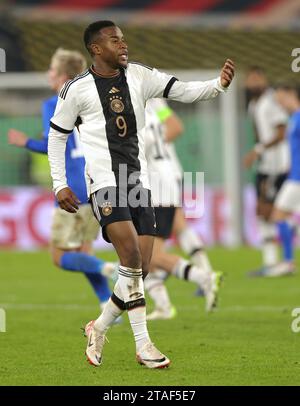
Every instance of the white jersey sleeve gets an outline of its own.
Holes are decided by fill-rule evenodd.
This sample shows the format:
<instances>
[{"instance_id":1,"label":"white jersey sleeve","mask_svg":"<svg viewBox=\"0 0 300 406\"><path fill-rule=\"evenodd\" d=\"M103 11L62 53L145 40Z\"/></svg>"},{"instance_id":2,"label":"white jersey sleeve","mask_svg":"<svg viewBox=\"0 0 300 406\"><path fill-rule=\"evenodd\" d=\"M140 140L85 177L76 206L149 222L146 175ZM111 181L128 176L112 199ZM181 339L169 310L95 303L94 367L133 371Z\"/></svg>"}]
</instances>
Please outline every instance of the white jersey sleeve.
<instances>
[{"instance_id":1,"label":"white jersey sleeve","mask_svg":"<svg viewBox=\"0 0 300 406\"><path fill-rule=\"evenodd\" d=\"M76 81L72 80L65 83L59 94L59 95L54 115L51 120L52 127L58 127L57 130L66 133L70 133L73 131L77 118L79 115L79 108L77 102L77 90Z\"/></svg>"},{"instance_id":2,"label":"white jersey sleeve","mask_svg":"<svg viewBox=\"0 0 300 406\"><path fill-rule=\"evenodd\" d=\"M226 89L221 86L220 78L215 79L202 82L200 81L183 82L178 80L174 76L161 72L156 69L151 69L143 67L144 70L143 75L145 101L151 98L169 98L169 99L186 103L190 103L198 101L211 99L217 96L220 92L224 92Z\"/></svg>"},{"instance_id":3,"label":"white jersey sleeve","mask_svg":"<svg viewBox=\"0 0 300 406\"><path fill-rule=\"evenodd\" d=\"M51 120L48 144L48 158L50 166L52 181L53 179L53 189L56 194L64 188L68 186L67 183L65 165L65 152L68 134L72 132L77 118L79 114L79 111L76 98L76 84L71 82L67 82L60 92L55 112Z\"/></svg>"}]
</instances>

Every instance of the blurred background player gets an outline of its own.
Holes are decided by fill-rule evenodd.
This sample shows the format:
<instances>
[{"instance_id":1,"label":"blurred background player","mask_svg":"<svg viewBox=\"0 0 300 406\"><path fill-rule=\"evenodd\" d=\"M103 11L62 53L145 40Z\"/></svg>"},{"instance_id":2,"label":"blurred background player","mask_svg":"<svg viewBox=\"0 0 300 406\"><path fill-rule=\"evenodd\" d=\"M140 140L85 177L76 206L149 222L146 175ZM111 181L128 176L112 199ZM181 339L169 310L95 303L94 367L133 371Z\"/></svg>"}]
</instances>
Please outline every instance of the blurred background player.
<instances>
[{"instance_id":1,"label":"blurred background player","mask_svg":"<svg viewBox=\"0 0 300 406\"><path fill-rule=\"evenodd\" d=\"M172 231L172 234L175 236L178 243L183 252L188 256L193 264L199 267L206 269L210 272L212 271L212 267L208 257L205 251L203 242L199 235L195 233L193 229L186 220L184 211L182 207L176 207ZM161 104L157 103L157 114L160 120L164 125L165 148L170 162L172 166L173 173L177 180L178 186L181 192L181 188L183 177L183 169L178 158L174 142L184 132L183 124L181 120L165 101L161 99ZM199 287L195 293L199 296L203 296L204 294L203 290Z\"/></svg>"},{"instance_id":2,"label":"blurred background player","mask_svg":"<svg viewBox=\"0 0 300 406\"><path fill-rule=\"evenodd\" d=\"M80 210L74 215L61 209L56 202L51 231L51 251L53 263L64 270L83 273L91 284L101 304L102 309L111 294L106 277L100 273L110 269L111 265L106 263L92 255L92 242L96 239L99 232L99 225L93 214L88 200L84 173L85 169L85 161L80 146L77 128L75 128L68 140L66 147L66 175L69 183L81 201ZM50 120L54 113L57 102L57 95L65 82L73 78L86 69L86 61L83 55L76 51L66 50L60 48L53 54L48 72L49 87L57 94L43 102L42 109L43 133L43 139L39 140L30 138L24 133L11 128L8 133L8 140L10 144L26 148L34 152L47 154L48 148L48 135L50 127Z\"/></svg>"},{"instance_id":3,"label":"blurred background player","mask_svg":"<svg viewBox=\"0 0 300 406\"><path fill-rule=\"evenodd\" d=\"M273 267L271 276L294 273L295 269L295 261L293 245L295 226L292 217L293 213L300 213L300 89L290 86L278 86L276 93L276 98L281 105L290 115L287 131L287 138L289 145L291 161L291 167L287 179L284 183L276 198L272 215L272 220L276 223L283 248L283 261Z\"/></svg>"},{"instance_id":4,"label":"blurred background player","mask_svg":"<svg viewBox=\"0 0 300 406\"><path fill-rule=\"evenodd\" d=\"M287 119L287 115L283 108L276 101L273 89L269 87L265 73L260 67L252 67L249 71L246 78L246 87L250 101L249 106L249 112L253 120L254 128L256 136L256 143L253 149L246 154L244 158L244 164L246 168L251 167L257 160L256 179L256 184L257 202L256 211L261 239L261 243L263 267L257 271L251 272L250 276L267 276L272 270L272 266L278 263L278 252L276 240L276 228L271 220L271 214L276 196L286 178L289 167L289 156L287 143L285 139L285 134Z\"/></svg>"},{"instance_id":5,"label":"blurred background player","mask_svg":"<svg viewBox=\"0 0 300 406\"><path fill-rule=\"evenodd\" d=\"M178 187L178 180L176 173L173 169L170 157L166 148L165 137L165 128L169 127L162 119L162 115L157 114L167 107L166 102L160 99L152 99L147 102L146 108L145 151L147 162L150 181L153 204L155 209L156 227L156 233L150 267L150 272L144 282L146 290L155 303L155 310L147 316L148 320L173 318L175 314L174 309L170 302L166 288L163 284L163 279L161 276L161 269L180 279L184 279L198 284L203 291L206 298L206 310L210 311L215 308L220 279L218 274L211 272L211 268L201 265L197 266L177 255L166 252L165 247L165 242L171 235L176 212L181 204L181 187ZM175 126L179 129L179 124Z\"/></svg>"},{"instance_id":6,"label":"blurred background player","mask_svg":"<svg viewBox=\"0 0 300 406\"><path fill-rule=\"evenodd\" d=\"M157 99L156 102L153 106L159 119L163 123L164 141L164 147L172 167L172 171L177 181L180 192L183 178L183 169L178 158L174 142L181 134L182 136L184 130L182 122L173 109L172 110L164 99ZM182 207L176 207L176 209L173 223L172 234L175 236L178 243L183 252L190 257L190 261L197 266L205 268L210 272L212 269L211 264L205 251L203 242L200 237L187 222L185 216L184 211Z\"/></svg>"}]
</instances>

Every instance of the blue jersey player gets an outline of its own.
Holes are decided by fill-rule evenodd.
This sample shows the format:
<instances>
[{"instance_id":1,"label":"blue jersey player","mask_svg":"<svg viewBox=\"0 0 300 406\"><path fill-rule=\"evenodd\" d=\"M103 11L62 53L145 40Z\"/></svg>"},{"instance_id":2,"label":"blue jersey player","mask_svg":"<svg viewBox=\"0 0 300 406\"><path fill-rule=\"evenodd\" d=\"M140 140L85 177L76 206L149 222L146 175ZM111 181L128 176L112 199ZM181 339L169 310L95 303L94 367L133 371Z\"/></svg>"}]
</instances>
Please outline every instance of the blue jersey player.
<instances>
[{"instance_id":1,"label":"blue jersey player","mask_svg":"<svg viewBox=\"0 0 300 406\"><path fill-rule=\"evenodd\" d=\"M96 239L99 231L99 225L93 214L88 201L85 179L85 161L80 147L77 128L68 138L66 149L66 174L68 182L81 202L80 209L75 215L62 210L56 203L51 232L51 253L54 264L64 270L84 273L91 284L102 306L107 302L111 294L105 274L111 270L114 264L106 263L92 255L92 241ZM86 68L86 62L82 54L76 51L58 49L53 56L48 73L48 78L51 89L58 93L65 82L72 79ZM54 114L58 96L56 95L43 102L42 108L43 130L43 138L39 140L28 138L26 134L11 128L8 133L9 143L20 147L24 147L35 152L47 154L48 146L48 135L50 127L50 120Z\"/></svg>"},{"instance_id":2,"label":"blue jersey player","mask_svg":"<svg viewBox=\"0 0 300 406\"><path fill-rule=\"evenodd\" d=\"M300 211L300 90L290 86L278 86L276 93L277 101L290 113L290 117L287 132L287 138L289 143L291 164L288 177L278 195L275 202L275 207L272 216L277 225L279 233L283 246L283 261L272 269L272 273L275 273L275 276L279 275L295 273L293 241L295 226L292 219L292 214Z\"/></svg>"}]
</instances>

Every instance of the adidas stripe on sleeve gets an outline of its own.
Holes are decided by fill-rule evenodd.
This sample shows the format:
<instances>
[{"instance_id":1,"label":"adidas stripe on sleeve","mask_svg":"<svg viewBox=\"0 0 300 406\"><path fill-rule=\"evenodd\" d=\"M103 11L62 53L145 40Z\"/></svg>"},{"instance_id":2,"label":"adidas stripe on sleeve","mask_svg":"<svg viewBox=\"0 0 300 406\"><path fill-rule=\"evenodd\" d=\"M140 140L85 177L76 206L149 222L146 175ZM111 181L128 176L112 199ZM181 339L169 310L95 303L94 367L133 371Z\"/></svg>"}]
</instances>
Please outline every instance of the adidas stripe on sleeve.
<instances>
[{"instance_id":1,"label":"adidas stripe on sleeve","mask_svg":"<svg viewBox=\"0 0 300 406\"><path fill-rule=\"evenodd\" d=\"M67 134L71 133L73 131L77 118L79 115L79 110L77 102L77 95L76 78L75 80L67 82L62 89L59 95L54 115L51 120L50 125L52 128L62 133Z\"/></svg>"}]
</instances>

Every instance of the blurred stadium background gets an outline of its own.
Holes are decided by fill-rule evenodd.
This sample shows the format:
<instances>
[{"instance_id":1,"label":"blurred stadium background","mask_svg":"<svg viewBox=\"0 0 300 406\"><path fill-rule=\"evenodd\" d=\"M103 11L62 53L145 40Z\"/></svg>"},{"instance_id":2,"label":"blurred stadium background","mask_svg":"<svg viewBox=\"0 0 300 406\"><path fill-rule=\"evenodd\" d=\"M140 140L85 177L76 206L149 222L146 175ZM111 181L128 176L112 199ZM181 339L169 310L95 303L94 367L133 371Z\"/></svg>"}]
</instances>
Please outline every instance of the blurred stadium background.
<instances>
[{"instance_id":1,"label":"blurred stadium background","mask_svg":"<svg viewBox=\"0 0 300 406\"><path fill-rule=\"evenodd\" d=\"M185 134L175 144L185 171L200 171L205 173L205 214L201 220L191 220L208 245L220 244L229 246L244 243L255 245L257 242L253 172L241 170L241 156L254 142L251 125L246 112L246 97L243 85L243 74L251 64L264 67L272 83L284 80L300 82L300 76L291 70L292 50L300 44L299 1L285 0L87 0L83 2L78 0L2 0L0 7L0 47L6 51L6 72L0 75L0 248L34 249L47 245L49 235L50 217L53 199L47 158L7 144L7 130L13 126L33 137L41 137L40 103L42 99L50 95L45 75L51 55L59 47L82 50L87 56L82 43L82 33L85 26L96 19L111 19L117 22L125 33L129 47L130 59L173 72L179 76L194 79L214 77L215 71L220 69L226 57L233 59L237 65L238 74L225 102L222 98L212 102L186 106L178 103L172 105L185 124ZM104 247L100 241L97 246Z\"/></svg>"}]
</instances>

